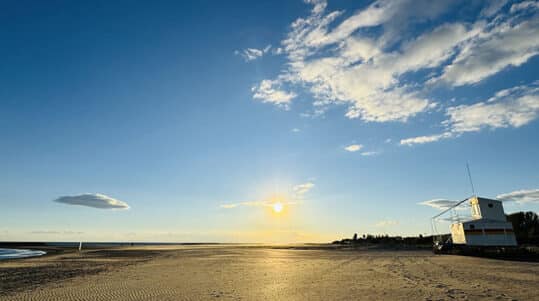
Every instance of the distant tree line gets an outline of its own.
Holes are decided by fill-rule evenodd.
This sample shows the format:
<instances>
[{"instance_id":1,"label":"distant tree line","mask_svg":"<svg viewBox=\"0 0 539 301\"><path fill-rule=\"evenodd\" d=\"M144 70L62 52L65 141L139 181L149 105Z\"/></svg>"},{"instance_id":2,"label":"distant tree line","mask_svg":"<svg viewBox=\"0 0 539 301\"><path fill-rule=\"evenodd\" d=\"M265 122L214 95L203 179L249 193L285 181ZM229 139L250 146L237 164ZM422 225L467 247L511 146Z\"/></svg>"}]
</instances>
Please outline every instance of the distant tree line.
<instances>
[{"instance_id":1,"label":"distant tree line","mask_svg":"<svg viewBox=\"0 0 539 301\"><path fill-rule=\"evenodd\" d=\"M412 245L416 246L421 245L431 245L433 241L433 236L424 236L420 234L417 236L406 237L396 236L390 236L386 234L379 234L375 235L371 234L364 234L360 237L356 232L352 238L345 238L331 242L334 244L352 245L377 244ZM513 228L517 241L519 245L539 245L539 216L534 212L528 211L530 212L519 212L507 215L507 220L512 223ZM448 234L443 234L443 240L446 240L451 236Z\"/></svg>"},{"instance_id":2,"label":"distant tree line","mask_svg":"<svg viewBox=\"0 0 539 301\"><path fill-rule=\"evenodd\" d=\"M529 211L527 212L519 212L507 215L507 220L512 223L514 233L519 244L528 244L539 245L539 216L534 212Z\"/></svg>"},{"instance_id":3,"label":"distant tree line","mask_svg":"<svg viewBox=\"0 0 539 301\"><path fill-rule=\"evenodd\" d=\"M409 246L425 245L430 246L432 243L432 236L423 236L421 233L417 236L406 237L398 236L390 236L387 234L364 234L359 238L357 233L351 238L344 238L340 240L333 241L332 244L353 245L383 244L392 245L411 245Z\"/></svg>"}]
</instances>

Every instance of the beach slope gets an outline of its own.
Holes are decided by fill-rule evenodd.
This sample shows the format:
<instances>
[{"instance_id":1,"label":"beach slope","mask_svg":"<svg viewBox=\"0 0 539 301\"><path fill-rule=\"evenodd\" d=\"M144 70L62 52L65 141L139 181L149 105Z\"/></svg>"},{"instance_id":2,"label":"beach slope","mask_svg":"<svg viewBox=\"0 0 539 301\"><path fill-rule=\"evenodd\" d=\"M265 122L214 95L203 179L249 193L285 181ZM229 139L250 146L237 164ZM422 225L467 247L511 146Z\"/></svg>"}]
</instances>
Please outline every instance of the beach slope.
<instances>
[{"instance_id":1,"label":"beach slope","mask_svg":"<svg viewBox=\"0 0 539 301\"><path fill-rule=\"evenodd\" d=\"M293 247L232 245L215 245L211 246L190 246L140 247L88 250L81 252L64 252L37 258L0 262L0 300L245 300L484 300L538 300L537 288L539 284L539 264L447 255L433 255L427 251L355 250L316 246Z\"/></svg>"}]
</instances>

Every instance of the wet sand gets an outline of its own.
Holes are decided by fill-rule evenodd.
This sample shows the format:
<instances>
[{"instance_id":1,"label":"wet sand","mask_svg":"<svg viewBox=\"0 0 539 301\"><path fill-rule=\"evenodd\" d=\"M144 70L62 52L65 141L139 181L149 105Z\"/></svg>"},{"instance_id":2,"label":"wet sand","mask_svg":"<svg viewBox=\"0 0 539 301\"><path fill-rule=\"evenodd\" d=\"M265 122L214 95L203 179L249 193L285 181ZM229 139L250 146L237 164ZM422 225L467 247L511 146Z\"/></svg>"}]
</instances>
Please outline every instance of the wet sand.
<instances>
[{"instance_id":1,"label":"wet sand","mask_svg":"<svg viewBox=\"0 0 539 301\"><path fill-rule=\"evenodd\" d=\"M406 300L539 300L539 263L518 262L448 255L434 255L429 251L362 250L338 249L328 246L279 247L275 246L213 245L209 246L188 246L140 247L88 250L81 252L61 252L44 257L0 262L0 300Z\"/></svg>"}]
</instances>

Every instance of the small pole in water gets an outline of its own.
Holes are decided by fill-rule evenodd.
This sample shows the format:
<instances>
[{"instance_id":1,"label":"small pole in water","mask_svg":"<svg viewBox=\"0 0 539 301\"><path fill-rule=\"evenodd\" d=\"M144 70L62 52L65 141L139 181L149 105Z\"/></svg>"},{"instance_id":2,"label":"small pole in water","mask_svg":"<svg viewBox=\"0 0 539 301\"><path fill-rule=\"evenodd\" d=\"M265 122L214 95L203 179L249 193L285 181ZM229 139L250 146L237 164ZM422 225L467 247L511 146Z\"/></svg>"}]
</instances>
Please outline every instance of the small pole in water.
<instances>
[{"instance_id":1,"label":"small pole in water","mask_svg":"<svg viewBox=\"0 0 539 301\"><path fill-rule=\"evenodd\" d=\"M80 253L81 249L82 251L82 241L80 241L78 249Z\"/></svg>"}]
</instances>

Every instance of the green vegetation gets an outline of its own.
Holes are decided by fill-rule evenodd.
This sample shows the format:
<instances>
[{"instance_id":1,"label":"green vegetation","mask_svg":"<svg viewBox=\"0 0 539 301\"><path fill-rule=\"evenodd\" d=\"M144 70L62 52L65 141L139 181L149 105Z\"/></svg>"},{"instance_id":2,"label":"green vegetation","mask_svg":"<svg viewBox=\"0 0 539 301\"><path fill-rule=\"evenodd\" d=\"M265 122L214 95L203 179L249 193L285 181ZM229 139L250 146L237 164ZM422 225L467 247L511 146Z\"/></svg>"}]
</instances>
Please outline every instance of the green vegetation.
<instances>
[{"instance_id":1,"label":"green vegetation","mask_svg":"<svg viewBox=\"0 0 539 301\"><path fill-rule=\"evenodd\" d=\"M333 244L350 245L370 245L377 244L399 246L413 246L417 247L421 246L430 247L432 244L433 239L432 236L424 236L420 234L419 236L404 237L398 236L390 236L386 234L380 235L364 234L360 237L356 234L354 234L353 238L346 238L332 242Z\"/></svg>"},{"instance_id":2,"label":"green vegetation","mask_svg":"<svg viewBox=\"0 0 539 301\"><path fill-rule=\"evenodd\" d=\"M393 245L416 246L422 246L431 245L433 241L433 236L423 236L423 235L407 237L395 236L390 236L386 234L380 234L376 235L368 234L364 234L359 238L357 233L351 238L344 238L340 240L333 241L332 244L351 245L365 245L378 244ZM530 212L519 212L507 215L507 220L512 223L516 238L519 245L528 245L539 246L539 216L534 212L528 211ZM442 240L445 241L450 237L448 234L444 234Z\"/></svg>"},{"instance_id":3,"label":"green vegetation","mask_svg":"<svg viewBox=\"0 0 539 301\"><path fill-rule=\"evenodd\" d=\"M530 212L519 212L507 215L507 220L512 223L514 232L519 245L539 245L539 216L534 212L528 211Z\"/></svg>"}]
</instances>

